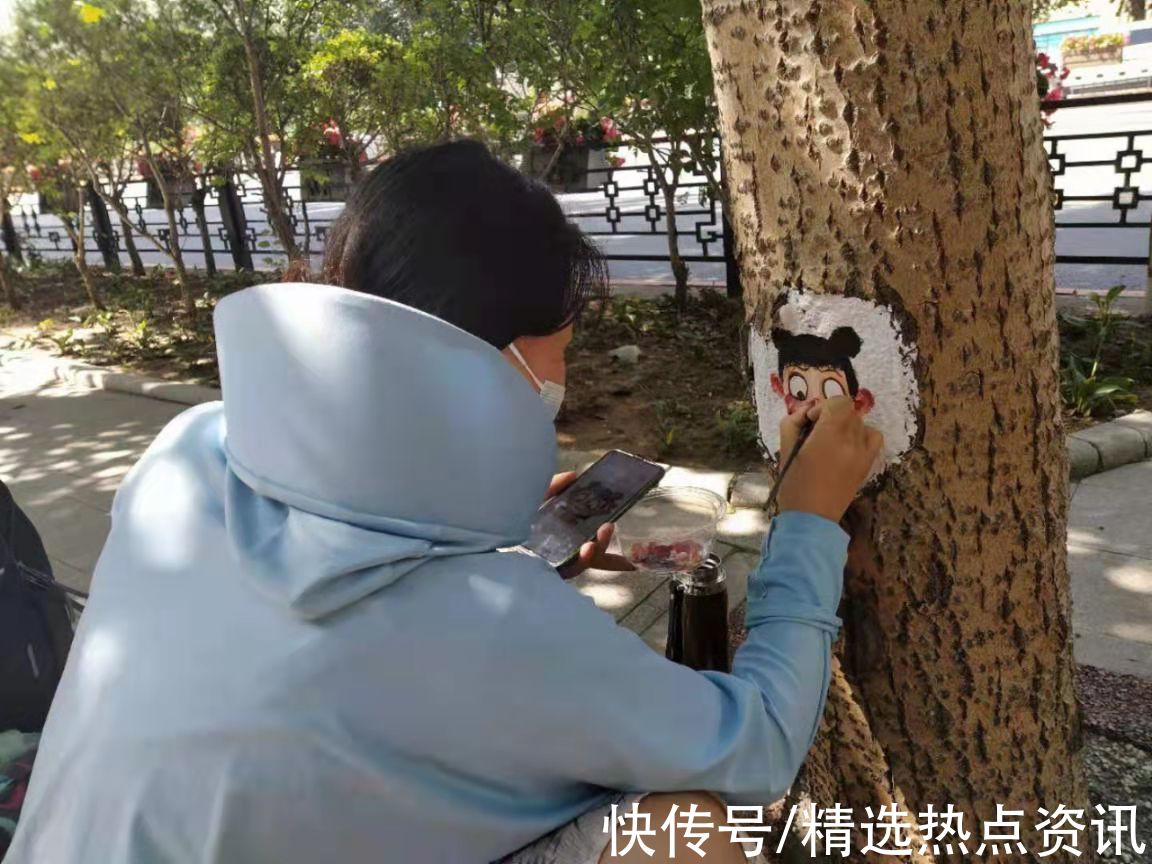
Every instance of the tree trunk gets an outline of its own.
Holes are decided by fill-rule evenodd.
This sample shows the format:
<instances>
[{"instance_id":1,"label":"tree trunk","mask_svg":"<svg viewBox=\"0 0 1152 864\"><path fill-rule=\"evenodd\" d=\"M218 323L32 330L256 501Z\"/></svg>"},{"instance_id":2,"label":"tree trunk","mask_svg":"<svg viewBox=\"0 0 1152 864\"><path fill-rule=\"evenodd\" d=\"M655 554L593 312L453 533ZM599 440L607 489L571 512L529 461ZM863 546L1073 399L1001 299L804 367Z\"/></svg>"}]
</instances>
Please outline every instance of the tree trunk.
<instances>
[{"instance_id":1,"label":"tree trunk","mask_svg":"<svg viewBox=\"0 0 1152 864\"><path fill-rule=\"evenodd\" d=\"M180 292L185 314L189 321L194 321L198 315L180 246L179 226L175 211L175 204L167 178L163 173L160 166L152 156L149 141L144 138L145 155L161 197L168 227L167 252L171 259L176 273L176 281Z\"/></svg>"},{"instance_id":2,"label":"tree trunk","mask_svg":"<svg viewBox=\"0 0 1152 864\"><path fill-rule=\"evenodd\" d=\"M7 256L4 252L0 251L0 294L11 309L16 309L20 308L20 299L15 289L14 280L8 270L7 261Z\"/></svg>"},{"instance_id":3,"label":"tree trunk","mask_svg":"<svg viewBox=\"0 0 1152 864\"><path fill-rule=\"evenodd\" d=\"M250 32L244 31L243 40L249 77L260 157L256 172L261 183L265 206L270 225L289 262L295 261L300 254L291 221L287 214L282 187L278 179L276 162L271 143L271 130L267 115L267 108L264 90L263 70Z\"/></svg>"},{"instance_id":4,"label":"tree trunk","mask_svg":"<svg viewBox=\"0 0 1152 864\"><path fill-rule=\"evenodd\" d=\"M196 318L197 312L180 246L179 226L167 181L156 174L156 181L160 189L167 221L169 234L168 239L168 249L176 274L176 279L180 292L185 314L191 321Z\"/></svg>"},{"instance_id":5,"label":"tree trunk","mask_svg":"<svg viewBox=\"0 0 1152 864\"><path fill-rule=\"evenodd\" d=\"M80 187L77 191L78 208L75 218L69 214L61 214L61 219L73 245L73 260L89 300L93 307L98 310L104 310L105 308L87 263L84 228L84 214L86 191Z\"/></svg>"},{"instance_id":6,"label":"tree trunk","mask_svg":"<svg viewBox=\"0 0 1152 864\"><path fill-rule=\"evenodd\" d=\"M675 179L670 183L661 179L659 184L663 194L669 260L675 283L674 296L676 309L680 312L685 312L688 304L688 287L689 269L680 252L677 228L675 191L677 183Z\"/></svg>"},{"instance_id":7,"label":"tree trunk","mask_svg":"<svg viewBox=\"0 0 1152 864\"><path fill-rule=\"evenodd\" d=\"M980 821L996 819L996 803L1026 811L1020 829L1031 860L1043 844L1033 828L1038 807L1087 807L1071 646L1070 595L1065 549L1067 469L1058 385L1053 269L1053 221L1035 80L1028 1L909 3L904 0L702 0L723 132L731 208L747 308L754 323L766 329L776 300L788 287L870 299L893 308L918 343L919 435L911 450L851 512L845 523L852 535L843 606L844 634L824 722L805 771L803 789L822 808L839 801L859 814L894 800L913 812L954 804L979 842ZM970 855L937 855L935 860L976 860Z\"/></svg>"},{"instance_id":8,"label":"tree trunk","mask_svg":"<svg viewBox=\"0 0 1152 864\"><path fill-rule=\"evenodd\" d=\"M5 248L0 248L0 294L9 307L15 309L20 307L20 299L15 289L14 280L8 269L8 257L10 253L7 249L7 237L4 237L5 242L1 245ZM0 228L6 231L9 225L9 214L7 196L7 190L0 190Z\"/></svg>"},{"instance_id":9,"label":"tree trunk","mask_svg":"<svg viewBox=\"0 0 1152 864\"><path fill-rule=\"evenodd\" d=\"M674 299L676 309L680 312L687 310L689 269L680 251L676 217L677 209L675 194L679 181L679 171L674 171L671 181L666 180L665 171L672 170L668 165L662 165L654 147L647 145L641 148L653 170L653 175L662 194L664 203L665 225L670 266L674 279Z\"/></svg>"},{"instance_id":10,"label":"tree trunk","mask_svg":"<svg viewBox=\"0 0 1152 864\"><path fill-rule=\"evenodd\" d=\"M134 229L130 220L123 215L117 207L117 213L121 227L125 248L130 259L133 275L141 278L147 274L134 238ZM124 207L122 201L116 201L120 208Z\"/></svg>"}]
</instances>

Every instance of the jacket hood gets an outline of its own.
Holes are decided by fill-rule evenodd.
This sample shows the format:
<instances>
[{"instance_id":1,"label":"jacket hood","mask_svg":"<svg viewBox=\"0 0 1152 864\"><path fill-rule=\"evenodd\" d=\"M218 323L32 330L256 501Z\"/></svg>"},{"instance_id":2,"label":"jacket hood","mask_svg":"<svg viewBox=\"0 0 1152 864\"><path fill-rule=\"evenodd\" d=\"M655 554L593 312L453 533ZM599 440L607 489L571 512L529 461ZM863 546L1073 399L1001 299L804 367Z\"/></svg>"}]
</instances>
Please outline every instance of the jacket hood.
<instances>
[{"instance_id":1,"label":"jacket hood","mask_svg":"<svg viewBox=\"0 0 1152 864\"><path fill-rule=\"evenodd\" d=\"M555 464L555 432L547 410L532 386L489 344L439 319L401 304L333 286L295 283L254 286L227 297L216 307L215 322L225 422L224 446L228 468L225 511L229 539L245 573L303 617L319 617L348 606L404 576L430 558L487 551L521 542L527 535Z\"/></svg>"}]
</instances>

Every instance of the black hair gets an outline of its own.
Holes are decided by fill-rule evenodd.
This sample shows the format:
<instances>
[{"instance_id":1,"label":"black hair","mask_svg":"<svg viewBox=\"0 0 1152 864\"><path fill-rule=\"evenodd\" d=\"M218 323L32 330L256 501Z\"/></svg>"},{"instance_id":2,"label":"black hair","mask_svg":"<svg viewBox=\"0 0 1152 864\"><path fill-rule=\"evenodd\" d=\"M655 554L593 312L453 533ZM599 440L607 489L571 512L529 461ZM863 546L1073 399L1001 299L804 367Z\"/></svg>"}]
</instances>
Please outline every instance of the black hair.
<instances>
[{"instance_id":1,"label":"black hair","mask_svg":"<svg viewBox=\"0 0 1152 864\"><path fill-rule=\"evenodd\" d=\"M607 285L606 266L598 250L565 215L548 188L499 160L479 141L462 140L401 152L378 165L357 184L344 210L329 231L322 278L333 284L397 301L444 319L501 349L520 336L544 336L555 332L577 320L590 296L605 296Z\"/></svg>"},{"instance_id":2,"label":"black hair","mask_svg":"<svg viewBox=\"0 0 1152 864\"><path fill-rule=\"evenodd\" d=\"M789 365L841 370L845 376L850 396L855 397L858 391L858 381L851 360L861 349L862 341L853 328L845 326L835 329L828 338L812 334L794 334L782 328L772 328L771 339L779 353L778 373L782 378L785 366Z\"/></svg>"}]
</instances>

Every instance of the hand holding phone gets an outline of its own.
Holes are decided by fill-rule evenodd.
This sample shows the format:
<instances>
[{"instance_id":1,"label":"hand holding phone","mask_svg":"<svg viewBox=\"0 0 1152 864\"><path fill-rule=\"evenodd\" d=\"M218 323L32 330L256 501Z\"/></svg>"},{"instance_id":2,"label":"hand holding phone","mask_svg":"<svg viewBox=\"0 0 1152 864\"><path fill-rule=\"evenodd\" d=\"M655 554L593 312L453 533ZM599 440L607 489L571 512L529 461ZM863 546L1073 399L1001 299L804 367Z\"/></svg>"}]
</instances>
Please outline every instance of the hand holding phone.
<instances>
[{"instance_id":1,"label":"hand holding phone","mask_svg":"<svg viewBox=\"0 0 1152 864\"><path fill-rule=\"evenodd\" d=\"M659 465L621 451L610 451L589 469L570 483L542 506L525 547L538 554L555 567L569 569L579 555L582 546L604 534L603 526L617 519L659 482L666 470ZM563 573L567 579L576 573Z\"/></svg>"}]
</instances>

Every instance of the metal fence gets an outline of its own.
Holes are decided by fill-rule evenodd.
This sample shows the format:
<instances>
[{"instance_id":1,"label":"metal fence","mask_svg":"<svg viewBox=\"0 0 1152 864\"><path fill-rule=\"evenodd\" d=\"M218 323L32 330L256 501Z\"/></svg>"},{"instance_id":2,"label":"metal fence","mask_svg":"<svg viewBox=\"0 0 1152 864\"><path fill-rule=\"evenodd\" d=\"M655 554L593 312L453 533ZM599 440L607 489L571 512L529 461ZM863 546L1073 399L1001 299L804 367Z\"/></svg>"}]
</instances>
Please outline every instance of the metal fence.
<instances>
[{"instance_id":1,"label":"metal fence","mask_svg":"<svg viewBox=\"0 0 1152 864\"><path fill-rule=\"evenodd\" d=\"M1152 224L1152 93L1093 98L1062 104L1056 116L1063 123L1085 109L1097 108L1092 123L1106 126L1096 131L1047 135L1045 141L1054 178L1058 265L1129 268L1148 265L1148 235ZM668 281L668 222L657 172L662 170L625 144L613 151L624 164L612 165L592 157L580 189L558 195L567 214L601 245L617 280ZM219 186L200 178L201 198L196 202L193 188L180 190L176 224L180 244L188 267L275 269L287 262L271 231L256 178L239 172ZM676 184L674 229L683 259L693 265L693 282L731 282L735 269L722 208L703 175L686 175ZM285 186L290 215L300 248L316 262L323 253L328 230L342 208L350 179L341 166L312 165L304 172L294 168L286 173ZM60 220L36 196L26 195L14 201L12 224L3 236L10 248L17 245L31 261L68 257L73 248ZM166 243L170 232L153 183L139 177L126 188L124 198L136 229L146 229ZM86 247L94 257L106 252L128 265L120 222L114 213L109 221L91 207L86 210ZM144 238L136 237L137 246L146 265L166 264L166 258ZM1129 128L1108 128L1122 105Z\"/></svg>"}]
</instances>

